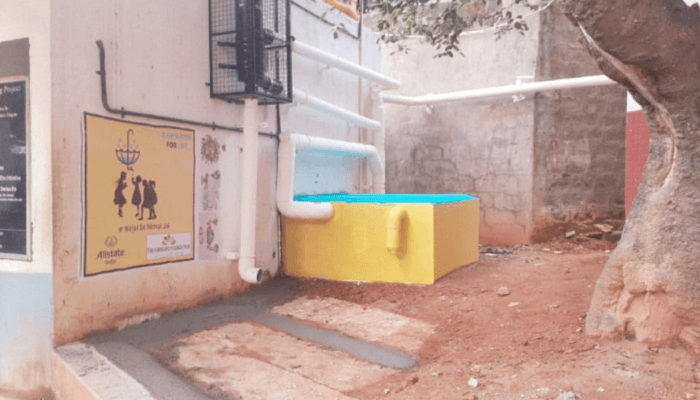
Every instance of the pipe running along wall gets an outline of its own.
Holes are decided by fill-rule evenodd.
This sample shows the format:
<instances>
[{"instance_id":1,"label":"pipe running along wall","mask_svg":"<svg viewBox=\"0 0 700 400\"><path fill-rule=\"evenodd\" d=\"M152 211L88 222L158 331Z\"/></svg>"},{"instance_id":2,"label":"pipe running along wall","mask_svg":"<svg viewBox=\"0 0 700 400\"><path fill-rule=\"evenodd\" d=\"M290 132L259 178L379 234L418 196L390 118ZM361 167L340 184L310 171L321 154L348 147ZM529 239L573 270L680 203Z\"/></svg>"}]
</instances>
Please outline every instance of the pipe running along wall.
<instances>
[{"instance_id":1,"label":"pipe running along wall","mask_svg":"<svg viewBox=\"0 0 700 400\"><path fill-rule=\"evenodd\" d=\"M519 84L463 91L441 94L433 94L413 97L407 96L394 95L382 93L381 97L383 102L407 105L422 105L435 104L455 101L498 96L521 94L543 91L610 85L618 83L603 75L593 76L537 82Z\"/></svg>"},{"instance_id":2,"label":"pipe running along wall","mask_svg":"<svg viewBox=\"0 0 700 400\"><path fill-rule=\"evenodd\" d=\"M99 50L100 68L97 72L101 79L101 98L104 109L109 113L121 115L123 119L126 115L141 118L153 119L181 124L210 128L214 130L218 129L228 131L240 133L243 132L243 128L236 126L234 127L209 123L166 116L147 113L128 110L123 107L117 108L110 106L108 98L107 87L107 74L105 64L105 54L104 45L101 40L97 40L96 43ZM278 134L270 132L259 132L258 135L278 138Z\"/></svg>"},{"instance_id":3,"label":"pipe running along wall","mask_svg":"<svg viewBox=\"0 0 700 400\"><path fill-rule=\"evenodd\" d=\"M335 117L360 127L372 129L381 129L383 125L379 122L371 119L349 111L308 94L300 89L293 88L294 103L298 105L306 106L315 110Z\"/></svg>"},{"instance_id":4,"label":"pipe running along wall","mask_svg":"<svg viewBox=\"0 0 700 400\"><path fill-rule=\"evenodd\" d=\"M332 203L321 203L299 202L294 201L295 171L295 158L298 150L308 149L334 155L366 158L373 174L373 188L375 193L383 193L385 184L384 167L377 150L374 146L362 144L309 136L299 134L283 133L280 139L278 169L277 205L282 215L289 218L311 220L329 220L334 214Z\"/></svg>"},{"instance_id":5,"label":"pipe running along wall","mask_svg":"<svg viewBox=\"0 0 700 400\"><path fill-rule=\"evenodd\" d=\"M257 132L258 118L258 98L246 98L244 106L244 126L243 133L244 137L242 191L240 226L241 231L240 240L240 253L238 263L239 274L243 280L249 283L260 284L263 278L262 270L255 266L256 213L257 193L258 147L258 136Z\"/></svg>"},{"instance_id":6,"label":"pipe running along wall","mask_svg":"<svg viewBox=\"0 0 700 400\"><path fill-rule=\"evenodd\" d=\"M378 73L370 69L344 59L338 56L323 51L299 41L295 41L292 45L292 51L297 54L315 60L356 75L366 79L370 81L375 82L389 89L396 89L400 87L400 82L394 79Z\"/></svg>"}]
</instances>

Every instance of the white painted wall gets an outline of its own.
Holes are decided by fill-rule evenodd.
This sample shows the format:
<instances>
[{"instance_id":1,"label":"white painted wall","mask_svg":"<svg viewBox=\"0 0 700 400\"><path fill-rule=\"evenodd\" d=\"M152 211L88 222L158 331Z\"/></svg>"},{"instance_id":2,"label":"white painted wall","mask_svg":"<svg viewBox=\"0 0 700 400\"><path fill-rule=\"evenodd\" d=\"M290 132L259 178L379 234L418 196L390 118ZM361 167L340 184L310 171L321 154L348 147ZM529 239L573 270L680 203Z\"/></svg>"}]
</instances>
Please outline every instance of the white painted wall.
<instances>
[{"instance_id":1,"label":"white painted wall","mask_svg":"<svg viewBox=\"0 0 700 400\"><path fill-rule=\"evenodd\" d=\"M49 33L50 29L49 0L3 0L0 15L0 42L28 38L30 47L30 58L28 127L31 167L29 171L32 261L0 260L0 398L5 392L21 393L40 390L50 385L50 357L53 341L53 286L52 277L53 259L51 135L51 74Z\"/></svg>"},{"instance_id":2,"label":"white painted wall","mask_svg":"<svg viewBox=\"0 0 700 400\"><path fill-rule=\"evenodd\" d=\"M49 7L49 0L4 0L0 14L0 42L24 38L30 38L30 77L28 81L29 93L29 132L31 165L30 184L32 231L31 243L32 249L32 262L20 261L0 260L0 271L27 273L50 273L52 269L52 203L50 182L52 170L50 161L51 149L51 76L49 32L50 28Z\"/></svg>"},{"instance_id":3,"label":"white painted wall","mask_svg":"<svg viewBox=\"0 0 700 400\"><path fill-rule=\"evenodd\" d=\"M236 262L222 259L227 251L238 252L239 235L243 136L239 134L181 125L196 132L196 143L209 134L226 147L218 166L207 165L197 155L196 176L197 199L203 190L199 183L200 175L220 170L220 198L216 209L206 209L198 202L195 227L202 225L204 218L218 218L221 251L201 257L198 247L195 261L140 268L85 278L80 272L82 225L81 184L83 157L80 151L84 112L107 115L101 104L98 53L95 40L103 40L106 49L109 99L112 107L227 125L242 125L242 107L211 99L206 84L209 79L208 2L178 2L176 7L171 0L102 0L53 0L51 4L51 49L53 68L53 154L56 171L53 184L56 213L56 247L61 249L55 264L56 298L56 340L59 344L74 340L94 331L111 329L120 322L135 315L171 312L234 293L245 287L238 275ZM257 264L271 275L276 274L280 265L279 230L275 198L277 161L277 140L261 136L258 178L257 237ZM359 107L358 78L343 71L325 70L319 63L293 56L294 87L355 112ZM358 41L340 32L335 40L333 28L292 4L292 34L299 40L354 61L358 61ZM302 106L282 105L282 130L357 142L357 128ZM342 173L312 166L320 160L310 158L299 167L323 175L326 191L356 191L359 184L358 162L341 163ZM260 130L276 131L275 106L260 107ZM329 6L309 0L298 0L312 13L323 14ZM378 67L381 62L379 49L374 41L374 49L365 52L369 64ZM128 117L128 121L177 126L166 122ZM348 29L357 31L345 16L333 16L345 21Z\"/></svg>"}]
</instances>

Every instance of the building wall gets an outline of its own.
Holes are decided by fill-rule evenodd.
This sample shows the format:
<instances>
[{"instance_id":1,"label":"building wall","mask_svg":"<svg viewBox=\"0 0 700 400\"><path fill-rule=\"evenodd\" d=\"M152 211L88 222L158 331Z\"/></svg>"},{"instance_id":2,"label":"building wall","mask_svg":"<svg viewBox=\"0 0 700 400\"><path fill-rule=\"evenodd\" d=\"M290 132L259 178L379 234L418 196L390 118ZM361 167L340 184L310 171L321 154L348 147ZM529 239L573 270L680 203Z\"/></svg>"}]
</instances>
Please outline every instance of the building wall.
<instances>
[{"instance_id":1,"label":"building wall","mask_svg":"<svg viewBox=\"0 0 700 400\"><path fill-rule=\"evenodd\" d=\"M581 220L612 217L620 218L624 216L625 125L626 95L624 89L616 85L590 88L564 90L538 93L535 98L533 214L536 228L534 234L535 240L546 240L562 232L551 227L573 219ZM578 33L556 5L541 13L541 32L538 58L537 81L602 74L592 58L577 39Z\"/></svg>"},{"instance_id":2,"label":"building wall","mask_svg":"<svg viewBox=\"0 0 700 400\"><path fill-rule=\"evenodd\" d=\"M532 138L534 123L534 103L531 96L514 99L510 97L467 102L463 101L425 107L385 104L386 123L387 193L459 193L479 197L481 204L480 242L494 244L517 243L527 241L531 225L532 181ZM515 84L518 77L534 76L537 58L537 38L540 32L538 18L527 17L529 28L524 37L512 33L497 40L492 29L463 36L460 40L465 57L457 55L453 58L432 58L436 51L419 39L408 39L409 54L391 54L391 49L385 49L384 71L402 82L398 95L424 95Z\"/></svg>"},{"instance_id":3,"label":"building wall","mask_svg":"<svg viewBox=\"0 0 700 400\"><path fill-rule=\"evenodd\" d=\"M227 251L238 252L243 139L241 134L131 117L125 120L194 129L196 144L209 135L220 143L221 159L216 167L205 163L196 148L195 227L203 225L204 218L218 218L221 250L211 260L196 256L194 261L172 263L86 277L81 270L83 219L82 181L84 161L81 153L84 113L106 115L100 100L100 81L95 72L99 67L96 40L103 40L106 49L109 99L112 107L227 125L242 125L242 107L211 99L206 84L209 79L208 15L207 2L179 2L175 8L169 0L140 1L134 0L60 0L51 2L51 41L53 69L53 155L55 166L53 178L55 215L54 262L56 345L69 342L94 332L109 330L223 297L246 288L238 275L237 262L223 260ZM261 136L259 153L256 263L271 276L277 275L280 267L280 231L275 199L277 163L277 139ZM323 69L321 64L293 57L294 86L355 112L359 108L358 78L340 71ZM298 39L355 61L358 56L358 40L342 33L335 40L333 28L312 15L324 13L329 8L310 1L300 1L311 13L292 5L292 34ZM280 109L282 130L353 141L358 139L357 129L298 105L282 105ZM216 169L221 173L219 207L205 210L202 204L203 189L200 184L200 173ZM354 162L328 180L330 188L353 192L359 185L358 164ZM277 128L275 106L260 107L260 130L276 132ZM365 52L371 63L377 63L378 51Z\"/></svg>"},{"instance_id":4,"label":"building wall","mask_svg":"<svg viewBox=\"0 0 700 400\"><path fill-rule=\"evenodd\" d=\"M572 219L620 217L624 211L625 91L616 86L542 92L527 96L503 97L425 107L387 105L387 191L394 193L463 193L477 196L481 201L480 241L485 244L498 245L548 240L561 233L556 226ZM541 12L525 16L530 29L525 36L509 34L496 41L493 30L463 36L460 41L465 57L431 59L434 50L417 39L408 40L409 54L385 55L385 70L402 81L401 95L417 95L450 92L514 84L519 77L523 82L548 80L602 74L591 57L577 40L577 32L554 4Z\"/></svg>"},{"instance_id":5,"label":"building wall","mask_svg":"<svg viewBox=\"0 0 700 400\"><path fill-rule=\"evenodd\" d=\"M12 48L18 52L10 56L4 51L0 65L0 78L21 75L27 76L29 101L28 120L29 157L34 160L28 173L29 187L29 209L31 217L31 261L21 261L0 259L0 397L4 394L37 394L50 385L50 357L53 337L52 242L51 156L50 125L51 74L49 32L49 0L5 0L0 15L0 49Z\"/></svg>"}]
</instances>

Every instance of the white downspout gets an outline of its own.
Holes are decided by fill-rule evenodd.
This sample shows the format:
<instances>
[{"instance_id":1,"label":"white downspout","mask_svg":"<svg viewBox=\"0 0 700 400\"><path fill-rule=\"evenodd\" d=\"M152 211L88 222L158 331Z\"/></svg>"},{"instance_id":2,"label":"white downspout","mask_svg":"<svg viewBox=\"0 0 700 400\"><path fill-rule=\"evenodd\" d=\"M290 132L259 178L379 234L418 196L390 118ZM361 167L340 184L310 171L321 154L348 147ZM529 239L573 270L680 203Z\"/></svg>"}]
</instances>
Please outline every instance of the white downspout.
<instances>
[{"instance_id":1,"label":"white downspout","mask_svg":"<svg viewBox=\"0 0 700 400\"><path fill-rule=\"evenodd\" d=\"M433 94L413 97L387 94L383 93L381 97L384 102L407 105L422 105L443 103L447 102L497 96L520 94L542 91L609 85L618 83L604 75L594 76L527 83L463 91L441 94Z\"/></svg>"},{"instance_id":2,"label":"white downspout","mask_svg":"<svg viewBox=\"0 0 700 400\"><path fill-rule=\"evenodd\" d=\"M384 168L378 152L375 146L296 134L285 133L280 137L278 171L277 205L282 215L289 218L309 220L327 220L333 217L333 206L329 203L294 202L295 164L295 157L298 150L305 149L312 149L333 154L352 156L367 158L368 162L373 173L373 185L376 192L383 192L385 184Z\"/></svg>"},{"instance_id":3,"label":"white downspout","mask_svg":"<svg viewBox=\"0 0 700 400\"><path fill-rule=\"evenodd\" d=\"M239 274L243 280L249 283L260 284L263 278L262 270L255 266L256 228L257 216L256 212L257 198L258 142L258 98L246 98L244 108L244 122L243 133L244 139L242 196L240 218L241 227L240 244L240 253L238 263Z\"/></svg>"}]
</instances>

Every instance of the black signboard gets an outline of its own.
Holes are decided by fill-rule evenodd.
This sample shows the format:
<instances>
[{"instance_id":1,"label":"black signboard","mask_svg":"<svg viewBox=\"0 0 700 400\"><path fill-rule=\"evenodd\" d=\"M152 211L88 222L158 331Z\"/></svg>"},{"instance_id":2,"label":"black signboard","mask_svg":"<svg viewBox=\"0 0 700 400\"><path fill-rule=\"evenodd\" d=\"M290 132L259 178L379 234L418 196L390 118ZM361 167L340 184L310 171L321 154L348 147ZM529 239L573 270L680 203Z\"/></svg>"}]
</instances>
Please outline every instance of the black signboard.
<instances>
[{"instance_id":1,"label":"black signboard","mask_svg":"<svg viewBox=\"0 0 700 400\"><path fill-rule=\"evenodd\" d=\"M27 117L27 86L25 80L0 80L0 258L12 258L25 259L29 258L29 234L28 223L29 219L28 188L28 152Z\"/></svg>"}]
</instances>

